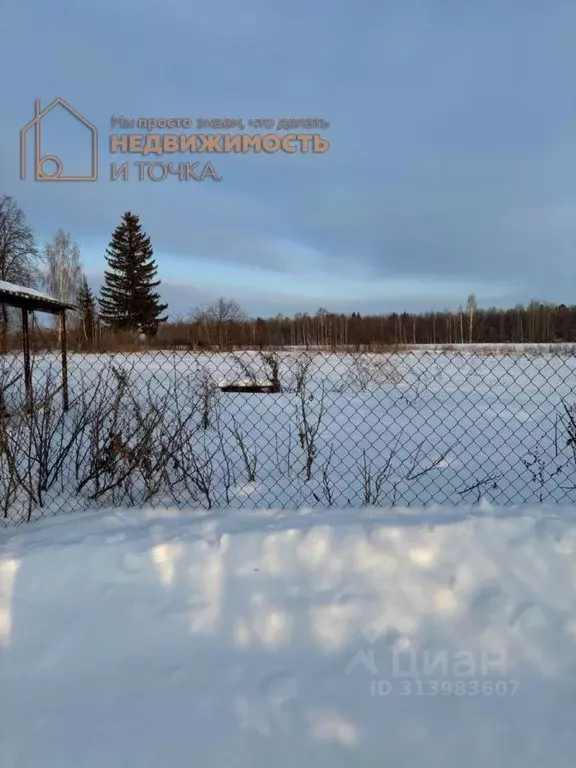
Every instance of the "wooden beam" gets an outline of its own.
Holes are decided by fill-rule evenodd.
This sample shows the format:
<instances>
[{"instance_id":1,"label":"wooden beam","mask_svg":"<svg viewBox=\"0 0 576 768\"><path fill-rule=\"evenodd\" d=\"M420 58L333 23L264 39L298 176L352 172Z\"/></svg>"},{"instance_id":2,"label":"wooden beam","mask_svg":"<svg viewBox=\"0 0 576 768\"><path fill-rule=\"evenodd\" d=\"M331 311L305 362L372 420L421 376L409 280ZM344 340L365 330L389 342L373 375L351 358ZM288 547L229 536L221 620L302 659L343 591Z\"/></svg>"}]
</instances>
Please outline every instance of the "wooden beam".
<instances>
[{"instance_id":1,"label":"wooden beam","mask_svg":"<svg viewBox=\"0 0 576 768\"><path fill-rule=\"evenodd\" d=\"M67 344L66 321L66 313L64 309L60 314L61 344L61 355L62 379L63 407L64 411L68 411L69 407L68 377L67 354Z\"/></svg>"},{"instance_id":2,"label":"wooden beam","mask_svg":"<svg viewBox=\"0 0 576 768\"><path fill-rule=\"evenodd\" d=\"M63 307L61 303L47 301L40 298L19 296L10 294L5 294L0 291L0 304L4 304L8 306L21 309L26 308L31 312L35 311L42 312L54 315L59 315ZM65 305L68 310L75 311L77 308L73 305Z\"/></svg>"},{"instance_id":3,"label":"wooden beam","mask_svg":"<svg viewBox=\"0 0 576 768\"><path fill-rule=\"evenodd\" d=\"M25 405L28 410L32 407L32 375L30 349L29 318L29 312L27 308L22 308L22 337L23 343L24 365L25 395Z\"/></svg>"}]
</instances>

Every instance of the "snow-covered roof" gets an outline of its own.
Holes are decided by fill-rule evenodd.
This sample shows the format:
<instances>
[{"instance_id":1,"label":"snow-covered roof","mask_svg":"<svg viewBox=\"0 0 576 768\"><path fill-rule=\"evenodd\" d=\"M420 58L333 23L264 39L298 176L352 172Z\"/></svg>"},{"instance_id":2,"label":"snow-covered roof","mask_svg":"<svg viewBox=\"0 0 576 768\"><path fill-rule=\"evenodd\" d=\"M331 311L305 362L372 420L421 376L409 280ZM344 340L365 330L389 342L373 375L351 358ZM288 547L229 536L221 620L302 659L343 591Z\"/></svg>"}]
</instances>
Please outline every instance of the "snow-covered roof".
<instances>
[{"instance_id":1,"label":"snow-covered roof","mask_svg":"<svg viewBox=\"0 0 576 768\"><path fill-rule=\"evenodd\" d=\"M220 388L229 386L242 387L252 387L250 386L266 387L271 386L271 382L268 380L255 380L246 379L242 380L221 380L216 383L216 386Z\"/></svg>"},{"instance_id":2,"label":"snow-covered roof","mask_svg":"<svg viewBox=\"0 0 576 768\"><path fill-rule=\"evenodd\" d=\"M65 308L73 309L77 308L73 304L59 300L35 289L0 280L0 301L7 304L13 303L14 306L20 306L24 305L31 309L35 309L47 311Z\"/></svg>"}]
</instances>

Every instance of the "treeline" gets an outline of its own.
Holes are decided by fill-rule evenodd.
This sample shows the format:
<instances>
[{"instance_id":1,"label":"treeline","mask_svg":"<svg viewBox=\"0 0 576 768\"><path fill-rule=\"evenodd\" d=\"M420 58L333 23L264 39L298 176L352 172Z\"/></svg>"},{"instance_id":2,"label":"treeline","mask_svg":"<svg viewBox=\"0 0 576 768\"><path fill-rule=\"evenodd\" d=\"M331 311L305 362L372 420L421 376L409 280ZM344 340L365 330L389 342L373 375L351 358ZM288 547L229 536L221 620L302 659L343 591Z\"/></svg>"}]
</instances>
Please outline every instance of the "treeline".
<instances>
[{"instance_id":1,"label":"treeline","mask_svg":"<svg viewBox=\"0 0 576 768\"><path fill-rule=\"evenodd\" d=\"M0 280L34 288L42 288L55 298L76 305L78 310L71 314L69 340L70 349L100 352L139 349L212 349L283 347L359 348L400 347L413 344L451 345L469 343L543 343L548 344L576 342L576 306L557 305L535 301L509 309L478 308L475 296L469 295L465 305L455 310L421 313L341 314L321 308L314 314L299 313L289 317L280 314L273 318L249 317L235 300L221 298L206 307L194 308L186 319L168 320L167 305L161 302L153 247L136 214L127 211L112 234L105 256L107 265L98 297L92 293L85 276L79 247L65 231L59 229L41 252L23 212L11 197L3 196L0 200ZM10 334L10 311L6 305L0 305L0 351L20 346L20 334L16 324ZM56 329L35 324L31 342L35 348L55 348L59 341Z\"/></svg>"},{"instance_id":2,"label":"treeline","mask_svg":"<svg viewBox=\"0 0 576 768\"><path fill-rule=\"evenodd\" d=\"M544 343L548 344L576 342L576 306L555 305L532 302L526 306L517 306L512 309L478 309L472 301L462 310L415 314L410 313L373 315L331 313L324 309L312 314L301 313L291 317L280 315L273 318L249 318L236 301L220 299L208 306L194 310L188 318L161 324L155 337L144 340L122 332L111 333L102 327L91 348L95 351L129 350L138 348L196 350L229 350L233 348L276 348L291 347L335 349L374 349L403 347L412 344L452 345L473 343L530 344ZM77 341L81 347L84 341L80 337Z\"/></svg>"},{"instance_id":3,"label":"treeline","mask_svg":"<svg viewBox=\"0 0 576 768\"><path fill-rule=\"evenodd\" d=\"M526 306L517 306L512 309L477 309L473 296L466 309L415 314L407 313L391 313L379 315L339 314L322 309L312 315L299 314L289 317L279 315L274 318L242 318L238 316L238 305L231 301L221 300L207 310L197 312L188 322L168 323L160 329L157 342L166 346L199 347L283 347L287 346L335 348L354 347L403 346L413 344L427 344L446 345L468 343L562 343L576 342L576 306L555 305L532 302ZM229 306L233 311L225 312Z\"/></svg>"},{"instance_id":4,"label":"treeline","mask_svg":"<svg viewBox=\"0 0 576 768\"><path fill-rule=\"evenodd\" d=\"M188 318L160 323L156 335L145 337L127 330L110 329L96 317L90 324L80 323L73 324L69 335L69 348L100 352L140 349L227 350L234 348L302 347L307 349L318 347L330 349L400 347L413 344L449 345L475 343L528 344L576 343L576 306L542 304L535 302L510 309L475 309L473 316L465 310L419 313L395 313L372 315L331 313L323 309L313 314L300 313L291 317L280 315L273 318L249 318L235 301L221 299L207 307L194 310ZM46 328L35 328L32 345L37 348L56 348L58 343L57 332ZM11 346L19 346L19 334L14 334Z\"/></svg>"}]
</instances>

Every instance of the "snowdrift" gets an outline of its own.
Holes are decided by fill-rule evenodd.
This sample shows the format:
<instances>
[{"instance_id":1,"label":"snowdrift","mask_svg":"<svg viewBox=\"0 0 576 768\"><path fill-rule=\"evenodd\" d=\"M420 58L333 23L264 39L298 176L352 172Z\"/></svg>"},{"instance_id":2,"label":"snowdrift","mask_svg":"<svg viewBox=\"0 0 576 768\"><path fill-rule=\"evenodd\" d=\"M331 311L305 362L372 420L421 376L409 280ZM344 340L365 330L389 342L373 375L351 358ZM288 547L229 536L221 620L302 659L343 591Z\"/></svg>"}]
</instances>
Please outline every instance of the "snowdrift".
<instances>
[{"instance_id":1,"label":"snowdrift","mask_svg":"<svg viewBox=\"0 0 576 768\"><path fill-rule=\"evenodd\" d=\"M194 766L362 766L573 767L576 750L576 507L493 509L486 506L453 510L227 511L211 514L192 511L126 511L62 518L0 533L0 765L4 768L126 768Z\"/></svg>"}]
</instances>

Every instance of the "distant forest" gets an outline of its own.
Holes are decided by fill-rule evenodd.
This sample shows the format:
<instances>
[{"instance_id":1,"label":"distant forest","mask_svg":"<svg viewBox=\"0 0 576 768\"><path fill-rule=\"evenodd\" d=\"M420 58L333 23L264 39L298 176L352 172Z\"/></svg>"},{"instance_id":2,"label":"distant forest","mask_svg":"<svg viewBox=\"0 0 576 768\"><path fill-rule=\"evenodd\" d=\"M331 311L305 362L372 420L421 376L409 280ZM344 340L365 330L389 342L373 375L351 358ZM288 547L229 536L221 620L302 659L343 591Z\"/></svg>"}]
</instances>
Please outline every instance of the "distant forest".
<instances>
[{"instance_id":1,"label":"distant forest","mask_svg":"<svg viewBox=\"0 0 576 768\"><path fill-rule=\"evenodd\" d=\"M150 349L208 349L301 347L306 348L372 348L427 344L445 345L491 343L508 344L556 344L576 342L576 306L544 304L534 301L526 306L517 306L512 309L479 309L471 296L466 306L459 310L419 313L393 313L374 315L332 313L323 308L312 314L300 313L290 316L278 315L272 318L250 318L234 300L220 299L207 307L194 310L188 318L160 323L156 336L147 339L129 332L114 331L101 324L97 315L92 321L93 331L87 336L83 318L72 313L69 326L69 344L71 348L99 351L110 351L144 347ZM35 347L57 347L57 337L55 329L36 325ZM18 332L11 339L12 349L20 344Z\"/></svg>"},{"instance_id":2,"label":"distant forest","mask_svg":"<svg viewBox=\"0 0 576 768\"><path fill-rule=\"evenodd\" d=\"M286 346L319 347L402 346L412 344L431 344L446 345L468 343L563 343L576 342L576 306L556 305L534 301L526 306L517 306L511 309L478 308L474 297L470 296L465 307L454 311L429 312L414 314L405 312L376 315L365 315L355 312L349 315L332 313L322 308L312 315L298 313L291 317L280 315L273 318L248 318L235 301L221 299L206 309L196 311L189 320L163 324L159 330L157 343L171 346L228 347L282 347Z\"/></svg>"}]
</instances>

